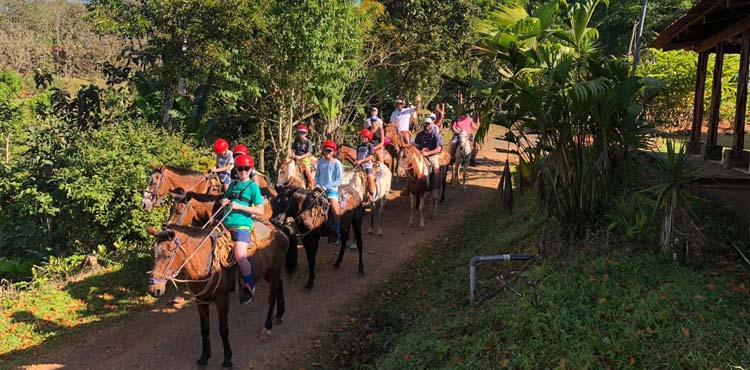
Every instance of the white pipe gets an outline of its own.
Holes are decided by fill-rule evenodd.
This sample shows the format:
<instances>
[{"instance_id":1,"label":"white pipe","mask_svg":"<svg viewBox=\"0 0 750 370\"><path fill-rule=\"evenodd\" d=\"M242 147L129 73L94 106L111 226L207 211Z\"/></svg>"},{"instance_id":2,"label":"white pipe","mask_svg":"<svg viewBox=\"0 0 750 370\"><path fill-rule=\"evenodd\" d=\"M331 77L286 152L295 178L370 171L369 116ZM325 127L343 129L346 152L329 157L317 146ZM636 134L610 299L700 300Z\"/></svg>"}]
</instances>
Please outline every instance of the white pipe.
<instances>
[{"instance_id":1,"label":"white pipe","mask_svg":"<svg viewBox=\"0 0 750 370\"><path fill-rule=\"evenodd\" d=\"M473 256L470 261L470 298L472 303L476 303L476 264L484 262L504 261L519 260L529 260L534 257L530 255L506 254L501 255L479 256Z\"/></svg>"}]
</instances>

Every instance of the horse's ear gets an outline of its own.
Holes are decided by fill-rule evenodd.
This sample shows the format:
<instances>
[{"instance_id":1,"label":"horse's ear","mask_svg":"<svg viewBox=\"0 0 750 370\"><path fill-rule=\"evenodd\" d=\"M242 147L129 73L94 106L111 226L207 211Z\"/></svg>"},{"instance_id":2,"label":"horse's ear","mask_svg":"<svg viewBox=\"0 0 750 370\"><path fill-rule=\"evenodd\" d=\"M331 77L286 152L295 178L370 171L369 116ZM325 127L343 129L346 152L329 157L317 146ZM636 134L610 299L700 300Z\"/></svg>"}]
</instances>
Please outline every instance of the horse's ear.
<instances>
[{"instance_id":1,"label":"horse's ear","mask_svg":"<svg viewBox=\"0 0 750 370\"><path fill-rule=\"evenodd\" d=\"M147 228L146 227L148 233L153 236L157 236L160 232L161 231L157 229L152 226L148 225Z\"/></svg>"},{"instance_id":2,"label":"horse's ear","mask_svg":"<svg viewBox=\"0 0 750 370\"><path fill-rule=\"evenodd\" d=\"M149 162L148 166L154 171L155 171L159 170L160 166L158 166L154 163L153 162Z\"/></svg>"},{"instance_id":3,"label":"horse's ear","mask_svg":"<svg viewBox=\"0 0 750 370\"><path fill-rule=\"evenodd\" d=\"M171 191L170 192L171 197L176 200L181 200L185 198L186 194L185 190L183 188L179 187Z\"/></svg>"},{"instance_id":4,"label":"horse's ear","mask_svg":"<svg viewBox=\"0 0 750 370\"><path fill-rule=\"evenodd\" d=\"M168 229L164 231L164 236L169 240L174 240L176 237L176 233L174 230Z\"/></svg>"}]
</instances>

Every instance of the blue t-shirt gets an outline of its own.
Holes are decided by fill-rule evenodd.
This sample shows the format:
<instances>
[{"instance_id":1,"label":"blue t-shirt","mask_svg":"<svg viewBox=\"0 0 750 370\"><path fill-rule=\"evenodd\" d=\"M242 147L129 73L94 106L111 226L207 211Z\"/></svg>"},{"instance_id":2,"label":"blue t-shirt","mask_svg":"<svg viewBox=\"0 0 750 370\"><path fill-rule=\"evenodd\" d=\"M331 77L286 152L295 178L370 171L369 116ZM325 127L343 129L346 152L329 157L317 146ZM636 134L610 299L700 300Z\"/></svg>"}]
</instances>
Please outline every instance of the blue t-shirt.
<instances>
[{"instance_id":1,"label":"blue t-shirt","mask_svg":"<svg viewBox=\"0 0 750 370\"><path fill-rule=\"evenodd\" d=\"M315 177L315 183L322 187L328 192L337 192L338 188L341 184L343 176L343 167L340 161L334 158L329 161L324 158L317 162L317 167Z\"/></svg>"},{"instance_id":2,"label":"blue t-shirt","mask_svg":"<svg viewBox=\"0 0 750 370\"><path fill-rule=\"evenodd\" d=\"M374 145L369 142L365 143L361 143L357 148L357 160L361 160L369 156L374 155ZM372 162L368 160L368 161L362 163L362 167L366 169L372 168Z\"/></svg>"},{"instance_id":3,"label":"blue t-shirt","mask_svg":"<svg viewBox=\"0 0 750 370\"><path fill-rule=\"evenodd\" d=\"M433 128L429 134L424 131L420 131L417 135L414 143L418 146L419 149L426 149L430 150L430 151L442 146L442 139L438 132Z\"/></svg>"},{"instance_id":4,"label":"blue t-shirt","mask_svg":"<svg viewBox=\"0 0 750 370\"><path fill-rule=\"evenodd\" d=\"M232 181L225 195L231 201L249 207L263 204L263 199L261 194L259 185L250 179L243 182ZM231 209L231 205L227 205L224 210L226 217L224 223L227 228L234 229L252 229L253 223L253 219L251 215L243 211Z\"/></svg>"}]
</instances>

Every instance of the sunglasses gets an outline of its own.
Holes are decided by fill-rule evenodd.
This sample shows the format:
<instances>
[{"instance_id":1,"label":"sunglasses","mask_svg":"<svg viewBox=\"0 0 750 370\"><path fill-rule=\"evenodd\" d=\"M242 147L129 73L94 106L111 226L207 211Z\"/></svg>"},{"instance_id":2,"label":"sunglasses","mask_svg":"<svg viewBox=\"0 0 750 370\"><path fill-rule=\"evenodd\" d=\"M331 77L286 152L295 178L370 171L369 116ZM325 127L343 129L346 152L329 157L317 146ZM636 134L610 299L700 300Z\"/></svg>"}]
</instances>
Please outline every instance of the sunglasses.
<instances>
[{"instance_id":1,"label":"sunglasses","mask_svg":"<svg viewBox=\"0 0 750 370\"><path fill-rule=\"evenodd\" d=\"M251 171L251 167L236 167L237 172Z\"/></svg>"},{"instance_id":2,"label":"sunglasses","mask_svg":"<svg viewBox=\"0 0 750 370\"><path fill-rule=\"evenodd\" d=\"M333 151L334 150L330 149L327 148L322 151L325 153L333 153Z\"/></svg>"}]
</instances>

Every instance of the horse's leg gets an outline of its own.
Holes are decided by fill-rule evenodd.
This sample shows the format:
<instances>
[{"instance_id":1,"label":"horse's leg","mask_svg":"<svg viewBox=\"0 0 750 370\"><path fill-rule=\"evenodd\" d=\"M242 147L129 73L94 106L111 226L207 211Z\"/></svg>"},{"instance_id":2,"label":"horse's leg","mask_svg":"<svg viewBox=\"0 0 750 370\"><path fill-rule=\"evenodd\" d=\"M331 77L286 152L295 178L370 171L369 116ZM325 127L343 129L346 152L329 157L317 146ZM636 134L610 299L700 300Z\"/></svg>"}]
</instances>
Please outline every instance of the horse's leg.
<instances>
[{"instance_id":1,"label":"horse's leg","mask_svg":"<svg viewBox=\"0 0 750 370\"><path fill-rule=\"evenodd\" d=\"M418 195L414 193L410 194L410 215L408 223L408 227L413 227L413 216L414 210L417 206L417 200Z\"/></svg>"},{"instance_id":2,"label":"horse's leg","mask_svg":"<svg viewBox=\"0 0 750 370\"><path fill-rule=\"evenodd\" d=\"M312 289L314 283L315 273L315 262L319 240L319 231L315 231L310 234L306 235L303 240L304 245L308 262L308 280L305 286L305 289Z\"/></svg>"},{"instance_id":3,"label":"horse's leg","mask_svg":"<svg viewBox=\"0 0 750 370\"><path fill-rule=\"evenodd\" d=\"M201 366L207 365L207 360L211 357L211 353L209 331L210 327L209 312L209 306L206 304L198 304L197 308L200 318L200 323L202 342L202 350L200 358L198 359L196 363Z\"/></svg>"},{"instance_id":4,"label":"horse's leg","mask_svg":"<svg viewBox=\"0 0 750 370\"><path fill-rule=\"evenodd\" d=\"M224 356L222 367L227 368L233 368L232 357L232 352L229 340L228 315L229 308L228 299L229 299L228 294L225 293L220 295L215 299L215 303L219 318L219 331L223 346Z\"/></svg>"},{"instance_id":5,"label":"horse's leg","mask_svg":"<svg viewBox=\"0 0 750 370\"><path fill-rule=\"evenodd\" d=\"M268 296L268 308L267 315L264 327L261 331L259 337L262 342L270 338L271 334L271 330L273 325L273 315L276 302L277 298L278 289L278 285L280 280L280 276L271 276L269 282L270 284ZM267 273L272 274L270 271Z\"/></svg>"},{"instance_id":6,"label":"horse's leg","mask_svg":"<svg viewBox=\"0 0 750 370\"><path fill-rule=\"evenodd\" d=\"M467 171L468 163L466 163L466 164L462 166L463 180L463 190L466 191L467 189L467 184L466 186L467 180Z\"/></svg>"},{"instance_id":7,"label":"horse's leg","mask_svg":"<svg viewBox=\"0 0 750 370\"><path fill-rule=\"evenodd\" d=\"M377 214L378 212L379 207L378 207L380 200L378 200L373 203L371 213L371 221L370 226L368 232L368 234L372 235L374 228L374 224L376 216L376 212Z\"/></svg>"},{"instance_id":8,"label":"horse's leg","mask_svg":"<svg viewBox=\"0 0 750 370\"><path fill-rule=\"evenodd\" d=\"M283 315L285 312L285 300L283 288L283 279L279 279L277 295L276 299L277 303L276 318L276 323L280 325L283 321Z\"/></svg>"},{"instance_id":9,"label":"horse's leg","mask_svg":"<svg viewBox=\"0 0 750 370\"><path fill-rule=\"evenodd\" d=\"M445 199L445 194L447 178L447 168L444 168L441 172L441 177L440 198L439 203L443 203ZM436 212L436 208L434 208L434 212Z\"/></svg>"},{"instance_id":10,"label":"horse's leg","mask_svg":"<svg viewBox=\"0 0 750 370\"><path fill-rule=\"evenodd\" d=\"M338 269L343 260L343 256L345 252L346 246L348 242L349 236L349 226L341 225L340 231L341 237L340 250L334 266L337 270Z\"/></svg>"},{"instance_id":11,"label":"horse's leg","mask_svg":"<svg viewBox=\"0 0 750 370\"><path fill-rule=\"evenodd\" d=\"M380 201L380 204L378 208L378 230L377 234L382 236L383 235L384 235L382 227L383 223L384 211L385 206L387 202L387 197L384 196Z\"/></svg>"},{"instance_id":12,"label":"horse's leg","mask_svg":"<svg viewBox=\"0 0 750 370\"><path fill-rule=\"evenodd\" d=\"M433 192L429 191L423 194L419 202L419 206L420 224L420 228L424 227L425 226L423 212L424 205L428 198L432 193Z\"/></svg>"},{"instance_id":13,"label":"horse's leg","mask_svg":"<svg viewBox=\"0 0 750 370\"><path fill-rule=\"evenodd\" d=\"M352 224L353 229L357 244L359 256L358 274L364 274L363 251L362 225L364 211L362 208L360 215L358 216L355 214ZM355 210L356 213L360 211Z\"/></svg>"}]
</instances>

